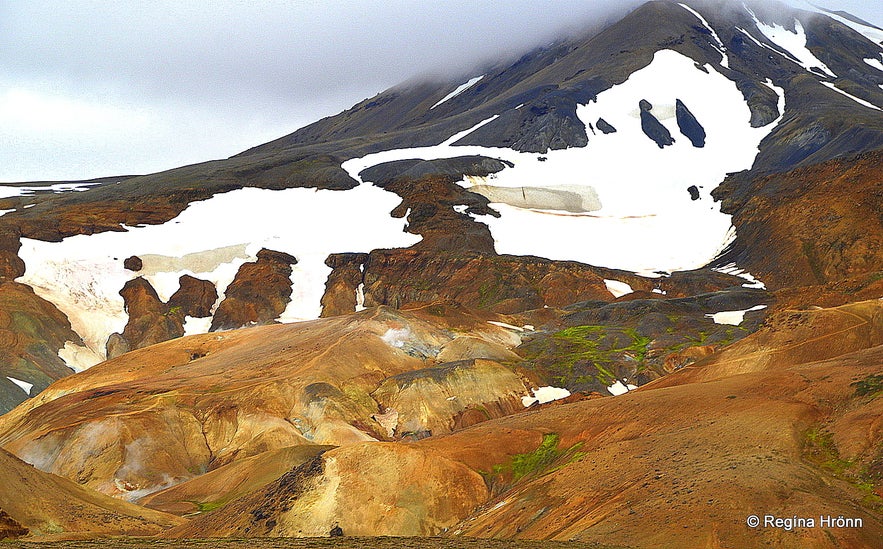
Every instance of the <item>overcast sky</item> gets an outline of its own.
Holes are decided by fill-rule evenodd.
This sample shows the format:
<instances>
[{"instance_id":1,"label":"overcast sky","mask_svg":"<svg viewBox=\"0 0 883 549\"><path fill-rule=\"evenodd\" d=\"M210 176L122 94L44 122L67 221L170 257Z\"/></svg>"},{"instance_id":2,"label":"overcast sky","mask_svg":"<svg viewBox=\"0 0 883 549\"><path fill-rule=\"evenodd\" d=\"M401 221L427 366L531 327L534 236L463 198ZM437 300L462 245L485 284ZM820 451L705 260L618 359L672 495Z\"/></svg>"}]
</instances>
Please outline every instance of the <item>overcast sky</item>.
<instances>
[{"instance_id":1,"label":"overcast sky","mask_svg":"<svg viewBox=\"0 0 883 549\"><path fill-rule=\"evenodd\" d=\"M0 0L0 181L75 179L155 171L230 155L281 136L321 117L331 115L408 78L427 73L460 73L479 62L494 59L546 41L640 1L558 0L511 0L503 4L475 0L411 1L401 0L363 1L327 0L203 1ZM832 9L844 9L883 27L883 1L827 0L823 4Z\"/></svg>"}]
</instances>

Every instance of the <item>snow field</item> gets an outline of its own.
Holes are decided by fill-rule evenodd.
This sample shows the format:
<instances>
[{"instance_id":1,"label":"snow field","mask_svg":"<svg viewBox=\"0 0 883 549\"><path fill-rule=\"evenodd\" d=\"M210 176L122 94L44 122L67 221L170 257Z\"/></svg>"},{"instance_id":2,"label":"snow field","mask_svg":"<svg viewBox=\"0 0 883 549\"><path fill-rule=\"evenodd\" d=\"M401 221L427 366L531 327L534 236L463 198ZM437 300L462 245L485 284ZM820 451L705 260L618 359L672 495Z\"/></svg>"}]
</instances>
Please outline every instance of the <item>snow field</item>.
<instances>
[{"instance_id":1,"label":"snow field","mask_svg":"<svg viewBox=\"0 0 883 549\"><path fill-rule=\"evenodd\" d=\"M697 69L694 60L670 50L660 50L650 65L632 74L627 81L599 94L596 102L577 107L577 115L587 125L602 117L619 130L613 134L592 136L587 147L548 151L545 162L537 162L537 155L504 148L452 145L456 140L494 119L490 118L435 146L384 151L343 162L343 168L357 180L359 171L384 162L416 158L428 160L466 155L481 155L511 162L516 166L484 178L465 178L462 185L468 188L477 185L515 188L577 186L591 187L597 195L602 208L593 212L540 211L498 202L492 204L502 217L473 216L490 227L498 253L533 255L559 260L573 260L650 275L657 270L668 272L698 268L712 260L732 239L730 216L722 214L710 198L710 192L728 173L751 167L761 141L779 120L763 128L750 128L750 112L736 85L708 65L707 73ZM653 103L653 112L678 141L662 150L641 131L638 103L643 98ZM707 131L706 147L697 149L678 131L674 107L676 99L681 99ZM702 200L691 201L686 189L692 184L700 188Z\"/></svg>"},{"instance_id":2,"label":"snow field","mask_svg":"<svg viewBox=\"0 0 883 549\"><path fill-rule=\"evenodd\" d=\"M571 393L567 389L548 386L534 389L531 390L533 396L528 395L521 398L524 407L528 407L536 403L543 404L571 396Z\"/></svg>"},{"instance_id":3,"label":"snow field","mask_svg":"<svg viewBox=\"0 0 883 549\"><path fill-rule=\"evenodd\" d=\"M179 216L163 225L128 227L126 231L74 236L57 243L23 239L20 254L28 269L20 281L33 287L38 294L56 305L71 321L74 330L81 336L94 357L104 357L107 338L111 333L122 331L128 319L119 291L128 280L144 274L164 301L177 290L179 276L188 274L214 282L221 296L243 262L254 260L262 247L289 253L299 259L292 272L292 302L279 319L284 322L317 318L321 311L320 301L330 269L323 263L330 253L365 252L378 248L407 247L419 241L420 237L403 232L405 220L391 218L388 213L400 202L397 196L372 186L363 185L348 191L335 191L297 188L278 191L248 188L216 195L210 199L190 204ZM124 270L123 260L132 255L146 258L143 274ZM206 331L210 319L188 319L185 328L187 335ZM72 351L60 353L71 358Z\"/></svg>"}]
</instances>

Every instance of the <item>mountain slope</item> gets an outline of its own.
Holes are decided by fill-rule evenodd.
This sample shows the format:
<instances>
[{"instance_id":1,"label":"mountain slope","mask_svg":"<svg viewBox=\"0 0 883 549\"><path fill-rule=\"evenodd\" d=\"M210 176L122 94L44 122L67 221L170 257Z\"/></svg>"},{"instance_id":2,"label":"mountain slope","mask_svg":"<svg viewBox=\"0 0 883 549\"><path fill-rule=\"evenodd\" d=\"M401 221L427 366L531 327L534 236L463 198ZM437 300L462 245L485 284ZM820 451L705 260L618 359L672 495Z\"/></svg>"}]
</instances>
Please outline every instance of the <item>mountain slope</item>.
<instances>
[{"instance_id":1,"label":"mountain slope","mask_svg":"<svg viewBox=\"0 0 883 549\"><path fill-rule=\"evenodd\" d=\"M0 450L0 473L3 487L0 491L0 510L10 519L19 525L18 534L38 538L90 537L116 535L143 536L155 534L164 529L181 524L186 521L177 517L124 502L87 489L69 480L39 471L3 450ZM7 537L0 526L0 539Z\"/></svg>"}]
</instances>

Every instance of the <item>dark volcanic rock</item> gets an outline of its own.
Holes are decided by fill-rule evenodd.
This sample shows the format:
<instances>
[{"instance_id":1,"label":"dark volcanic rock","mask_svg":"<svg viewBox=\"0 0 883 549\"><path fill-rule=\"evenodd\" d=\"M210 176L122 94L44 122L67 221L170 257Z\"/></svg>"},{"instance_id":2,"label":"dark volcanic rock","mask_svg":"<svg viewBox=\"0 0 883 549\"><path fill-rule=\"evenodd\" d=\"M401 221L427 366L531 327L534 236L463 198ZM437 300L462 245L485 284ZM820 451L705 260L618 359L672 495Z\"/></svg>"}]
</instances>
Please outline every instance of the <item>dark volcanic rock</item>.
<instances>
[{"instance_id":1,"label":"dark volcanic rock","mask_svg":"<svg viewBox=\"0 0 883 549\"><path fill-rule=\"evenodd\" d=\"M550 149L554 150L572 147L583 147L589 144L585 126L576 113L577 99L563 92L553 92L534 101L525 103L520 109L510 109L504 112L495 120L479 128L455 143L457 145L503 146L524 152L546 153Z\"/></svg>"},{"instance_id":2,"label":"dark volcanic rock","mask_svg":"<svg viewBox=\"0 0 883 549\"><path fill-rule=\"evenodd\" d=\"M704 147L706 135L705 130L692 113L680 99L676 99L676 117L679 128L682 134L690 140L694 147L700 148Z\"/></svg>"},{"instance_id":3,"label":"dark volcanic rock","mask_svg":"<svg viewBox=\"0 0 883 549\"><path fill-rule=\"evenodd\" d=\"M645 100L641 100L641 112L640 114L642 131L661 148L673 144L674 140L669 132L649 110L649 108L646 109L644 104L649 105Z\"/></svg>"},{"instance_id":4,"label":"dark volcanic rock","mask_svg":"<svg viewBox=\"0 0 883 549\"><path fill-rule=\"evenodd\" d=\"M283 313L292 293L290 276L292 271L292 265L297 263L297 259L287 253L263 249L257 255L257 262L243 264L234 279L225 291L225 297L218 307L213 318L210 331L233 329L251 325L271 323Z\"/></svg>"},{"instance_id":5,"label":"dark volcanic rock","mask_svg":"<svg viewBox=\"0 0 883 549\"><path fill-rule=\"evenodd\" d=\"M358 304L358 293L363 280L362 268L367 259L369 254L361 253L330 254L325 263L333 269L326 282L325 289L321 302L322 306L321 316L326 317L351 313L356 310Z\"/></svg>"},{"instance_id":6,"label":"dark volcanic rock","mask_svg":"<svg viewBox=\"0 0 883 549\"><path fill-rule=\"evenodd\" d=\"M179 280L179 288L169 299L168 306L170 310L180 310L182 315L200 318L211 316L211 309L218 297L216 289L212 282L187 275L182 275Z\"/></svg>"},{"instance_id":7,"label":"dark volcanic rock","mask_svg":"<svg viewBox=\"0 0 883 549\"><path fill-rule=\"evenodd\" d=\"M598 118L596 125L597 127L602 133L607 134L614 133L618 130L602 118Z\"/></svg>"},{"instance_id":8,"label":"dark volcanic rock","mask_svg":"<svg viewBox=\"0 0 883 549\"><path fill-rule=\"evenodd\" d=\"M694 185L692 185L687 189L689 194L690 194L691 200L695 201L699 199L700 197L700 193L698 187Z\"/></svg>"},{"instance_id":9,"label":"dark volcanic rock","mask_svg":"<svg viewBox=\"0 0 883 549\"><path fill-rule=\"evenodd\" d=\"M132 255L124 260L124 268L128 270L136 272L141 270L143 267L143 263L141 259L137 256Z\"/></svg>"},{"instance_id":10,"label":"dark volcanic rock","mask_svg":"<svg viewBox=\"0 0 883 549\"><path fill-rule=\"evenodd\" d=\"M418 179L428 176L439 176L444 175L453 176L459 179L466 175L483 176L498 172L506 168L507 164L497 159L478 156L464 156L452 158L431 160L411 159L383 163L368 168L359 173L363 181L369 181L383 188L397 178Z\"/></svg>"}]
</instances>

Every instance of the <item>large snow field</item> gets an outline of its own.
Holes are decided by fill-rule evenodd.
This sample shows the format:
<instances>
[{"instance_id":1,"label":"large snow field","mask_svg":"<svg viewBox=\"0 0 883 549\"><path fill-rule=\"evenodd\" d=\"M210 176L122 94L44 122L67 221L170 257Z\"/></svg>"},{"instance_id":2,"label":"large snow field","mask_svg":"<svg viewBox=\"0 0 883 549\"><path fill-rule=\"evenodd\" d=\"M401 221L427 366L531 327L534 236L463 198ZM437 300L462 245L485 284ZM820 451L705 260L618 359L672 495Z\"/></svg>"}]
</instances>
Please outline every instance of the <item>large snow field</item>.
<instances>
[{"instance_id":1,"label":"large snow field","mask_svg":"<svg viewBox=\"0 0 883 549\"><path fill-rule=\"evenodd\" d=\"M602 117L618 131L610 134L589 131L588 147L550 151L542 155L503 148L454 145L453 137L436 146L385 151L346 161L343 166L354 179L362 169L389 161L416 158L427 160L479 154L512 162L514 166L486 178L465 178L461 185L524 188L575 186L591 187L602 206L598 211L576 212L530 209L500 202L491 203L502 217L476 217L491 228L498 253L539 256L559 260L571 260L646 274L698 268L707 264L732 240L731 221L710 198L710 193L729 172L750 168L757 153L759 143L779 121L762 128L750 127L750 111L736 85L709 65L699 68L691 58L670 50L660 50L648 66L632 74L625 82L597 95L597 101L577 107L577 114L587 127ZM661 149L641 131L639 101L643 98L653 104L652 112L676 139L674 145ZM681 99L707 133L705 148L696 148L679 131L675 117L675 99ZM694 184L700 189L701 200L691 201L687 188ZM773 87L780 96L780 118L784 108L782 89ZM457 138L494 119L490 117L475 127L457 134Z\"/></svg>"},{"instance_id":2,"label":"large snow field","mask_svg":"<svg viewBox=\"0 0 883 549\"><path fill-rule=\"evenodd\" d=\"M254 260L258 251L263 247L292 254L299 260L292 273L292 301L279 320L288 321L317 318L321 311L320 301L330 268L323 264L329 254L343 252L366 252L379 248L406 247L419 241L420 237L404 232L405 220L391 218L389 213L401 200L395 195L367 184L348 191L335 191L298 188L278 191L248 188L216 195L210 199L190 204L180 215L162 225L126 227L126 231L74 236L57 243L23 239L20 254L28 269L20 281L33 287L38 294L56 305L71 320L72 326L93 353L104 357L107 338L113 332L122 332L128 318L119 291L128 280L144 275L165 301L177 290L179 276L186 274L213 281L221 296L243 263ZM136 274L123 268L123 259L135 254L144 260L143 271ZM207 322L188 318L188 334L207 330ZM69 349L61 354L69 359L76 354ZM93 364L68 364L78 370ZM82 358L93 363L100 357Z\"/></svg>"}]
</instances>

